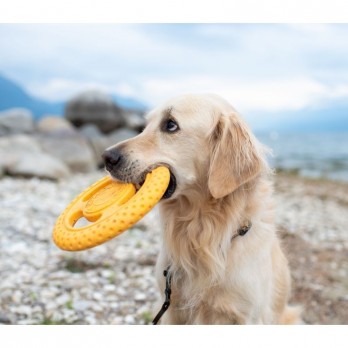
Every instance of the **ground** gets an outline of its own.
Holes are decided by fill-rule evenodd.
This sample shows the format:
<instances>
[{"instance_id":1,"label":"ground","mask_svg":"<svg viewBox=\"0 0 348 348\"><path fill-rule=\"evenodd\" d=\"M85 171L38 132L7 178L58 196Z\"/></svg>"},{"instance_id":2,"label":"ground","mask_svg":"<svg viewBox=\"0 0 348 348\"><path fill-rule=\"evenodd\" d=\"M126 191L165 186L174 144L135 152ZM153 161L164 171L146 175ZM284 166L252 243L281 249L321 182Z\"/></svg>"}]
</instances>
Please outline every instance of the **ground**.
<instances>
[{"instance_id":1,"label":"ground","mask_svg":"<svg viewBox=\"0 0 348 348\"><path fill-rule=\"evenodd\" d=\"M348 222L348 185L322 180L305 179L296 176L278 175L276 182L276 196L279 201L288 200L290 194L292 202L288 210L293 212L295 221L297 212L302 211L301 215L306 221L305 217L308 213L308 220L315 221L314 225L306 226L305 220L299 229L292 228L290 232L287 224L279 223L278 228L290 265L293 286L291 302L303 306L302 315L305 322L311 324L348 324L348 231L346 227Z\"/></svg>"},{"instance_id":2,"label":"ground","mask_svg":"<svg viewBox=\"0 0 348 348\"><path fill-rule=\"evenodd\" d=\"M138 225L111 241L90 250L72 253L59 250L52 242L51 235L56 218L76 194L102 176L101 171L85 175L76 175L59 183L45 180L6 177L0 180L0 323L9 324L147 324L151 322L159 295L154 276L154 266L159 247L160 231L156 209L147 215ZM293 283L291 303L303 306L303 321L308 324L348 324L348 235L347 230L348 184L320 180L308 179L279 173L275 180L275 191L277 226L290 264Z\"/></svg>"}]
</instances>

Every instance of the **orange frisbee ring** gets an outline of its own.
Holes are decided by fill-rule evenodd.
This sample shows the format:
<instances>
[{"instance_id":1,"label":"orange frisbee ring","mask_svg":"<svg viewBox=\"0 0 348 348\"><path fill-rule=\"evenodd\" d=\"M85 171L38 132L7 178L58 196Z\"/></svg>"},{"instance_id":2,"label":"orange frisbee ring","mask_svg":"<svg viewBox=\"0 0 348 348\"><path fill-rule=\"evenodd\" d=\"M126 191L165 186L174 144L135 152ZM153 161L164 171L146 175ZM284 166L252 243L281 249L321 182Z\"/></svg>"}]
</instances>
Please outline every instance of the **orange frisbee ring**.
<instances>
[{"instance_id":1,"label":"orange frisbee ring","mask_svg":"<svg viewBox=\"0 0 348 348\"><path fill-rule=\"evenodd\" d=\"M108 176L101 179L82 192L69 204L65 210L59 217L55 225L53 233L53 239L56 245L63 250L74 251L84 250L101 244L117 236L136 223L155 206L163 196L169 184L170 178L170 172L168 168L161 166L148 173L144 183L137 192L133 183L124 183L112 181ZM74 227L77 221L82 217L86 218L91 224L81 227Z\"/></svg>"}]
</instances>

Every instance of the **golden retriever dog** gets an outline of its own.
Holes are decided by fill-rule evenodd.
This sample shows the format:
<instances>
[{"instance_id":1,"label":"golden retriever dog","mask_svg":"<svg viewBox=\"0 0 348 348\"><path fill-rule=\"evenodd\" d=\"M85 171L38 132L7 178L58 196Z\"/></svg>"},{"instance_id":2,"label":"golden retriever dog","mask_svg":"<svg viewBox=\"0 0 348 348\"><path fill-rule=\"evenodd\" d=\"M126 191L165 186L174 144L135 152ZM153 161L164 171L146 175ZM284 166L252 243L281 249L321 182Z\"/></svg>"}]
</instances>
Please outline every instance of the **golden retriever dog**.
<instances>
[{"instance_id":1,"label":"golden retriever dog","mask_svg":"<svg viewBox=\"0 0 348 348\"><path fill-rule=\"evenodd\" d=\"M294 323L299 320L297 310L287 305L290 291L290 278L287 260L282 251L275 229L273 213L271 172L265 160L265 150L233 107L217 95L192 95L178 96L147 114L148 124L141 134L107 149L103 155L106 167L112 178L124 182L131 182L141 186L147 173L159 165L168 167L171 174L170 184L159 205L163 229L163 238L156 268L156 272L160 289L163 294L166 281L162 272L168 268L171 275L171 303L161 320L161 324L277 324ZM249 231L240 233L244 226L248 226Z\"/></svg>"}]
</instances>

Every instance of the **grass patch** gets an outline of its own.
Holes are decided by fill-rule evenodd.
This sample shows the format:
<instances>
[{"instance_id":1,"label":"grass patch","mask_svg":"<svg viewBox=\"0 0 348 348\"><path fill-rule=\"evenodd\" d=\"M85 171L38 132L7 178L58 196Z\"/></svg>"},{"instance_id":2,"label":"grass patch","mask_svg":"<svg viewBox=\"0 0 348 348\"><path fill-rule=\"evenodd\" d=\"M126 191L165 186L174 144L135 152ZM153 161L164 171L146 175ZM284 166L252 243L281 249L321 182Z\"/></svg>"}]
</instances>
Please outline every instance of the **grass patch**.
<instances>
[{"instance_id":1,"label":"grass patch","mask_svg":"<svg viewBox=\"0 0 348 348\"><path fill-rule=\"evenodd\" d=\"M148 229L146 225L145 224L140 222L141 223L137 223L134 227L144 232L146 232Z\"/></svg>"},{"instance_id":2,"label":"grass patch","mask_svg":"<svg viewBox=\"0 0 348 348\"><path fill-rule=\"evenodd\" d=\"M70 258L65 261L65 263L64 268L73 273L82 273L88 270L95 269L101 267L106 267L102 264L98 264L85 262L85 261L72 258Z\"/></svg>"},{"instance_id":3,"label":"grass patch","mask_svg":"<svg viewBox=\"0 0 348 348\"><path fill-rule=\"evenodd\" d=\"M69 325L72 323L69 323L64 320L54 320L50 318L45 318L40 322L39 321L38 325Z\"/></svg>"},{"instance_id":4,"label":"grass patch","mask_svg":"<svg viewBox=\"0 0 348 348\"><path fill-rule=\"evenodd\" d=\"M73 308L73 301L72 300L68 300L65 305L67 309L68 309L72 310Z\"/></svg>"},{"instance_id":5,"label":"grass patch","mask_svg":"<svg viewBox=\"0 0 348 348\"><path fill-rule=\"evenodd\" d=\"M112 272L112 273L108 278L108 280L110 284L114 284L116 279L116 276L114 272Z\"/></svg>"},{"instance_id":6,"label":"grass patch","mask_svg":"<svg viewBox=\"0 0 348 348\"><path fill-rule=\"evenodd\" d=\"M38 298L36 293L35 292L31 292L30 295L30 297L32 301L36 301L37 299Z\"/></svg>"},{"instance_id":7,"label":"grass patch","mask_svg":"<svg viewBox=\"0 0 348 348\"><path fill-rule=\"evenodd\" d=\"M141 316L145 323L147 325L151 323L153 319L152 316L151 312L147 311L146 311L142 313Z\"/></svg>"},{"instance_id":8,"label":"grass patch","mask_svg":"<svg viewBox=\"0 0 348 348\"><path fill-rule=\"evenodd\" d=\"M103 261L102 267L106 269L107 269L111 268L111 264L109 262L105 261L104 263Z\"/></svg>"}]
</instances>

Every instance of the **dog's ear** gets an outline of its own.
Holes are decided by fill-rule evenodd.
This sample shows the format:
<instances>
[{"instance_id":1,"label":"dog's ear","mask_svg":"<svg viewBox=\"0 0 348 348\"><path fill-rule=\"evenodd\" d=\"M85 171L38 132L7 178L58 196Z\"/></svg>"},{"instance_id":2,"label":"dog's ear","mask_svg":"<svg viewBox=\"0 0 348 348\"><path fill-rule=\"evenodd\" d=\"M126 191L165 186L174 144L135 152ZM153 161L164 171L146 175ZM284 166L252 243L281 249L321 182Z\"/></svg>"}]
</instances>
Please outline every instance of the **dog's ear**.
<instances>
[{"instance_id":1,"label":"dog's ear","mask_svg":"<svg viewBox=\"0 0 348 348\"><path fill-rule=\"evenodd\" d=\"M214 128L209 140L211 151L210 166L208 176L208 188L213 197L217 199L221 198L231 193L243 184L254 178L260 173L262 166L262 159L257 149L256 141L247 126L237 115L233 114L228 116L220 116L219 120Z\"/></svg>"}]
</instances>

